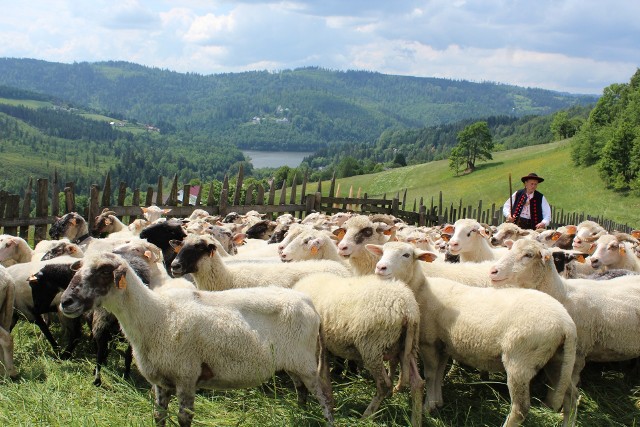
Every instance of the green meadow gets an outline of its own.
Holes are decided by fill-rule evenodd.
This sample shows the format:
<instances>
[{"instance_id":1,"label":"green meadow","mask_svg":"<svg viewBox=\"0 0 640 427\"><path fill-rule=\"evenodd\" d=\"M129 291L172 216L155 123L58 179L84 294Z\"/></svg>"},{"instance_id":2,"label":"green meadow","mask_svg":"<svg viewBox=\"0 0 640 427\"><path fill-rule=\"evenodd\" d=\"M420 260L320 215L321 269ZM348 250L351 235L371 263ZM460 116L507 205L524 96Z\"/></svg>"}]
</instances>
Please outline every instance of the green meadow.
<instances>
[{"instance_id":1,"label":"green meadow","mask_svg":"<svg viewBox=\"0 0 640 427\"><path fill-rule=\"evenodd\" d=\"M482 200L485 209L494 203L500 208L509 196L509 173L512 178L512 187L514 191L522 187L520 177L534 171L546 180L537 187L547 198L554 209L602 217L640 229L640 196L617 193L605 188L595 166L586 168L573 166L570 156L570 139L552 143L493 153L493 160L477 163L477 168L473 173L457 176L448 168L448 160L439 161L393 169L375 174L357 176L336 180L340 185L340 194L344 197L352 186L354 196L359 188L370 197L377 197L386 194L389 199L399 192L401 197L406 188L408 206L413 207L413 201L422 198L428 207L433 197L436 206L442 191L444 207L452 205L457 208L462 200L462 206L477 207L478 201ZM328 191L328 185L323 185L324 192Z\"/></svg>"}]
</instances>

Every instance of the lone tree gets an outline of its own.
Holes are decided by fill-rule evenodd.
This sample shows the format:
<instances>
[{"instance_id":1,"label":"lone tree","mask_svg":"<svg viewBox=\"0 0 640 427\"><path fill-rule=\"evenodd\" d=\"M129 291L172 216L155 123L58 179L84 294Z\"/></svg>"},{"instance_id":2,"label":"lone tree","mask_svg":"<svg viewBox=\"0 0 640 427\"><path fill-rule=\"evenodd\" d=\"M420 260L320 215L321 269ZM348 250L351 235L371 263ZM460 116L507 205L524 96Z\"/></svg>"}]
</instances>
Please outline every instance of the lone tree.
<instances>
[{"instance_id":1,"label":"lone tree","mask_svg":"<svg viewBox=\"0 0 640 427\"><path fill-rule=\"evenodd\" d=\"M452 150L449 159L449 167L458 175L463 166L466 166L463 172L469 173L475 170L476 160L492 160L491 152L495 146L486 121L480 121L465 127L462 131L457 134L457 144Z\"/></svg>"}]
</instances>

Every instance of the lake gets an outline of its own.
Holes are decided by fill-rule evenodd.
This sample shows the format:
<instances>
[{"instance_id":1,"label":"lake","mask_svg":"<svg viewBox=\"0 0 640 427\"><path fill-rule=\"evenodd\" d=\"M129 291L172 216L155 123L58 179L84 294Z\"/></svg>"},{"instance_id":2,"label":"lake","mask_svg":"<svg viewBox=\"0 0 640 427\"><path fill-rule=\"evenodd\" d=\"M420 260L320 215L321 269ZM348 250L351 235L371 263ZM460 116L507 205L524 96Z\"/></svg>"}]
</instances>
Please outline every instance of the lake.
<instances>
[{"instance_id":1,"label":"lake","mask_svg":"<svg viewBox=\"0 0 640 427\"><path fill-rule=\"evenodd\" d=\"M255 168L262 168L267 167L274 168L278 168L282 166L288 166L293 168L298 167L304 158L314 153L312 152L280 152L266 151L242 150L242 152L251 162Z\"/></svg>"}]
</instances>

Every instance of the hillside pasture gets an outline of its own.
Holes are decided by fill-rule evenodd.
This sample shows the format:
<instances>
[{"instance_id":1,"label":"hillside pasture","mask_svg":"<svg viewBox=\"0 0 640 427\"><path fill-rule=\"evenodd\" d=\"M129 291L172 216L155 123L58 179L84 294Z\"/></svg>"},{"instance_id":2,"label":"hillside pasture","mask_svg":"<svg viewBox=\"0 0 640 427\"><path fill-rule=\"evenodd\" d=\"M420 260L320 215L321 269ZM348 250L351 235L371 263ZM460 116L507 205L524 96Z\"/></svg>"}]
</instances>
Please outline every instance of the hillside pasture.
<instances>
[{"instance_id":1,"label":"hillside pasture","mask_svg":"<svg viewBox=\"0 0 640 427\"><path fill-rule=\"evenodd\" d=\"M538 188L547 198L552 206L567 212L584 213L593 216L601 216L614 221L628 224L634 228L640 228L640 196L615 192L606 188L599 176L596 166L586 168L573 166L570 155L570 140L493 153L493 160L477 164L477 169L471 174L456 176L449 169L448 160L439 161L393 169L374 174L338 179L343 197L352 185L355 193L359 187L371 197L380 197L386 193L388 198L393 197L399 191L407 190L407 204L423 197L428 206L433 196L437 206L440 190L443 194L443 205L458 208L461 199L463 208L469 205L475 208L481 199L485 209L495 203L500 209L509 196L508 177L511 173L513 192L523 187L519 178L533 171L546 179ZM327 193L329 186L323 183L323 190Z\"/></svg>"}]
</instances>

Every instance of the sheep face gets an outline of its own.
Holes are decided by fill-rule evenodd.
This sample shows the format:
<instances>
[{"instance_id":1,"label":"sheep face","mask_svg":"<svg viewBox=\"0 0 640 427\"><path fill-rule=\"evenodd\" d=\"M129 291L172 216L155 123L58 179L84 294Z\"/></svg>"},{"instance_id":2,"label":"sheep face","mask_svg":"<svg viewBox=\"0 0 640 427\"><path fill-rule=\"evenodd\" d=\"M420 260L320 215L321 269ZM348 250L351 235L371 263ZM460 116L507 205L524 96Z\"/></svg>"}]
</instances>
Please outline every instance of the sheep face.
<instances>
[{"instance_id":1,"label":"sheep face","mask_svg":"<svg viewBox=\"0 0 640 427\"><path fill-rule=\"evenodd\" d=\"M41 260L43 261L66 255L78 258L80 258L83 256L83 252L81 248L77 245L66 241L62 241L52 247L42 256Z\"/></svg>"},{"instance_id":2,"label":"sheep face","mask_svg":"<svg viewBox=\"0 0 640 427\"><path fill-rule=\"evenodd\" d=\"M555 269L550 251L543 247L540 243L533 240L519 240L515 242L507 241L506 243L510 250L500 259L494 265L490 271L490 276L493 287L507 287L516 283L518 287L530 287L535 285L536 281L531 278L542 277L551 269Z\"/></svg>"},{"instance_id":3,"label":"sheep face","mask_svg":"<svg viewBox=\"0 0 640 427\"><path fill-rule=\"evenodd\" d=\"M67 287L74 274L69 265L59 264L50 264L44 266L40 271L29 277L28 282L32 292L35 313L43 313L55 311L55 307L51 307L51 304L57 294L63 289Z\"/></svg>"},{"instance_id":4,"label":"sheep face","mask_svg":"<svg viewBox=\"0 0 640 427\"><path fill-rule=\"evenodd\" d=\"M157 246L163 250L170 248L169 242L172 240L183 240L186 235L181 223L177 221L167 221L149 225L148 227L144 228L140 234L140 239L145 239L149 242Z\"/></svg>"},{"instance_id":5,"label":"sheep face","mask_svg":"<svg viewBox=\"0 0 640 427\"><path fill-rule=\"evenodd\" d=\"M453 235L449 241L449 250L453 255L457 255L476 246L475 239L486 239L488 236L484 228L477 222L473 220L462 219L455 222L453 229ZM445 228L445 232L452 231Z\"/></svg>"},{"instance_id":6,"label":"sheep face","mask_svg":"<svg viewBox=\"0 0 640 427\"><path fill-rule=\"evenodd\" d=\"M253 225L246 230L246 236L249 238L268 240L273 233L278 223L272 221L266 220L262 220Z\"/></svg>"},{"instance_id":7,"label":"sheep face","mask_svg":"<svg viewBox=\"0 0 640 427\"><path fill-rule=\"evenodd\" d=\"M530 231L526 230L522 230L520 227L515 224L511 223L504 223L497 227L496 231L490 239L490 243L494 246L503 246L506 240L510 240L515 241L530 234Z\"/></svg>"},{"instance_id":8,"label":"sheep face","mask_svg":"<svg viewBox=\"0 0 640 427\"><path fill-rule=\"evenodd\" d=\"M0 262L4 261L8 259L12 259L18 249L18 240L9 235L0 237Z\"/></svg>"},{"instance_id":9,"label":"sheep face","mask_svg":"<svg viewBox=\"0 0 640 427\"><path fill-rule=\"evenodd\" d=\"M52 239L59 239L63 237L66 237L70 239L74 239L80 237L79 232L86 226L86 222L84 218L75 212L71 212L62 216L55 221L48 232Z\"/></svg>"},{"instance_id":10,"label":"sheep face","mask_svg":"<svg viewBox=\"0 0 640 427\"><path fill-rule=\"evenodd\" d=\"M217 248L212 239L205 236L199 238L195 236L191 236L180 246L174 246L179 252L171 264L171 271L174 277L179 277L189 273L193 273L198 271L198 266L201 260L206 257L215 256Z\"/></svg>"},{"instance_id":11,"label":"sheep face","mask_svg":"<svg viewBox=\"0 0 640 427\"><path fill-rule=\"evenodd\" d=\"M595 248L592 255L590 256L591 266L596 269L603 267L607 267L619 263L626 255L627 248L624 242L625 239L619 235L603 235L595 242Z\"/></svg>"},{"instance_id":12,"label":"sheep face","mask_svg":"<svg viewBox=\"0 0 640 427\"><path fill-rule=\"evenodd\" d=\"M116 221L109 211L108 213L103 213L96 217L95 223L92 231L94 235L99 235L102 233L113 232L113 225Z\"/></svg>"},{"instance_id":13,"label":"sheep face","mask_svg":"<svg viewBox=\"0 0 640 427\"><path fill-rule=\"evenodd\" d=\"M377 245L366 245L366 249L376 255L381 257L375 268L375 274L386 280L397 279L407 283L413 282L414 274L422 274L421 270L416 270L416 261L432 262L437 256L435 253L419 249L408 243L402 242L387 242L383 246Z\"/></svg>"},{"instance_id":14,"label":"sheep face","mask_svg":"<svg viewBox=\"0 0 640 427\"><path fill-rule=\"evenodd\" d=\"M364 250L366 244L378 244L386 242L388 239L387 235L391 233L391 227L383 223L375 223L364 216L360 215L351 218L344 223L342 227L333 232L341 239L338 245L339 254L346 258L355 255ZM343 236L340 238L340 233Z\"/></svg>"},{"instance_id":15,"label":"sheep face","mask_svg":"<svg viewBox=\"0 0 640 427\"><path fill-rule=\"evenodd\" d=\"M117 255L109 253L103 253L98 256L88 259L83 263L79 261L73 264L72 268L77 270L67 288L63 293L61 298L60 307L64 315L72 318L77 317L94 308L101 306L103 300L110 293L126 288L125 276L129 265Z\"/></svg>"},{"instance_id":16,"label":"sheep face","mask_svg":"<svg viewBox=\"0 0 640 427\"><path fill-rule=\"evenodd\" d=\"M280 253L280 257L283 262L287 262L296 260L300 261L305 260L309 260L318 258L318 251L321 249L325 242L324 240L311 234L301 234L289 243Z\"/></svg>"}]
</instances>

